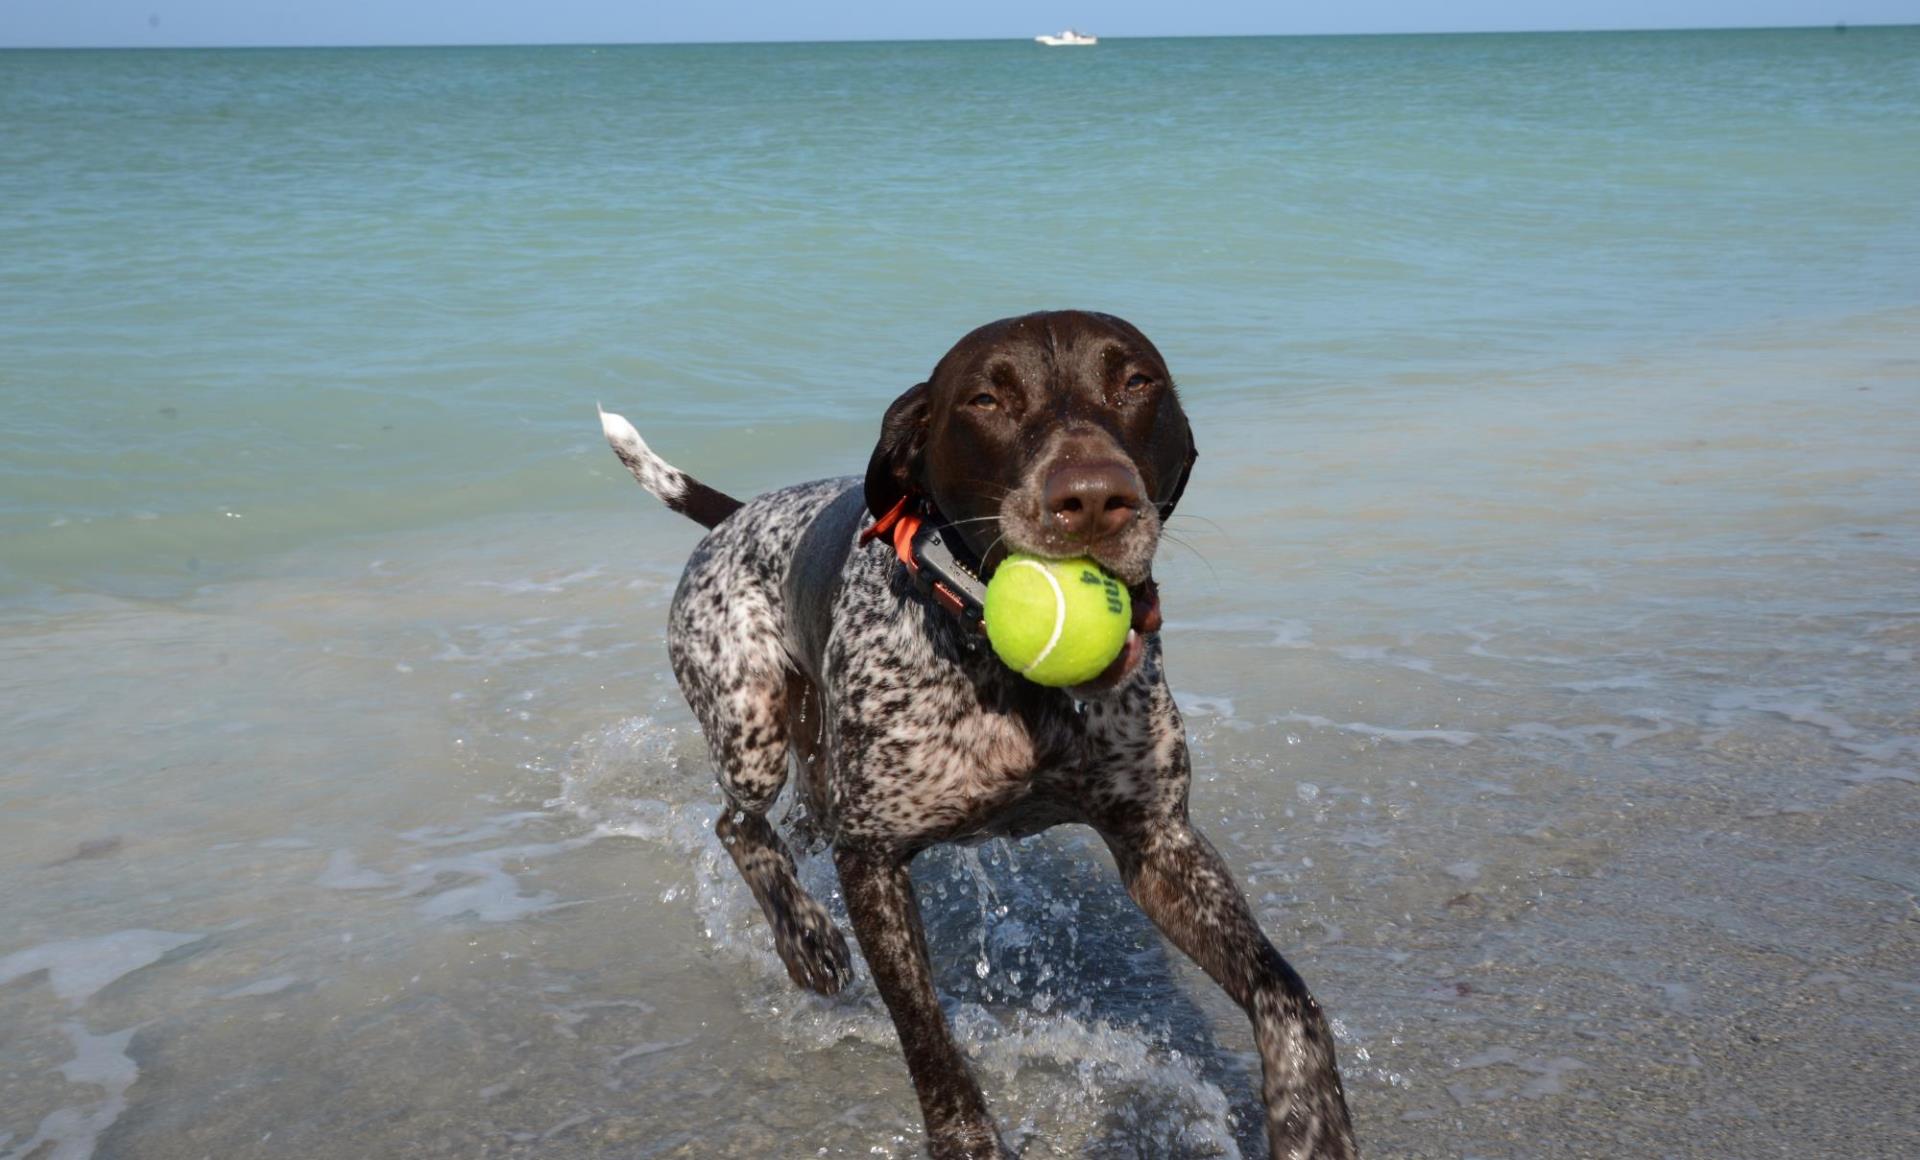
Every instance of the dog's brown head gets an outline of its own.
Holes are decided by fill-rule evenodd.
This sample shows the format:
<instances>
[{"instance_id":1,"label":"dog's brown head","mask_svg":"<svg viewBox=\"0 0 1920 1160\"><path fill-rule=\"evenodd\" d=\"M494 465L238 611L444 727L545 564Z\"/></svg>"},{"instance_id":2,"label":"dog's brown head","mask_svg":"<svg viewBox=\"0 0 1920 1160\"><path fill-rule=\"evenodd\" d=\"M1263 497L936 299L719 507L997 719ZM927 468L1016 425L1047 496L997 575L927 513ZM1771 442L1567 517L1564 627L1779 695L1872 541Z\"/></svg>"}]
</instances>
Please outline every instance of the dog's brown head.
<instances>
[{"instance_id":1,"label":"dog's brown head","mask_svg":"<svg viewBox=\"0 0 1920 1160\"><path fill-rule=\"evenodd\" d=\"M1162 356L1139 330L1117 317L1078 310L1031 314L991 323L968 334L938 362L929 380L906 391L887 410L865 479L866 502L877 518L903 498L928 498L981 560L988 575L1011 550L1055 558L1091 556L1136 590L1137 626L1150 633L1159 626L1149 573L1161 530L1184 488L1195 452L1190 429Z\"/></svg>"}]
</instances>

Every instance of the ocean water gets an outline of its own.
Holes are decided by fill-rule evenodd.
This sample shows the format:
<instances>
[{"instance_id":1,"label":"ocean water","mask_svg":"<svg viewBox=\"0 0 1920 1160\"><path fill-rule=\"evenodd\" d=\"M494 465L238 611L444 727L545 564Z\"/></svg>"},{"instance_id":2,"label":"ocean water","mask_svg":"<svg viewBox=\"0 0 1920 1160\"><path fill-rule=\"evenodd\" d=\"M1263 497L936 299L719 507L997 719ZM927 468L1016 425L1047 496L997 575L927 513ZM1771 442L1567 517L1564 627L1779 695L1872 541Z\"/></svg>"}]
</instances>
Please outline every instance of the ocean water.
<instances>
[{"instance_id":1,"label":"ocean water","mask_svg":"<svg viewBox=\"0 0 1920 1160\"><path fill-rule=\"evenodd\" d=\"M788 985L754 905L708 832L718 796L659 639L667 598L697 530L640 494L599 441L594 403L626 413L668 458L736 495L863 466L882 408L974 324L1038 307L1118 312L1156 339L1180 382L1203 455L1160 561L1170 669L1197 755L1193 810L1334 1018L1361 1142L1382 1157L1908 1155L1920 1150L1920 671L1920 28L1834 31L1137 41L1060 54L1019 43L0 54L0 1081L0 1157L919 1155L919 1119L890 1028L867 981L829 1002ZM1005 1129L1030 1158L1259 1156L1256 1061L1241 1016L1133 911L1096 840L1069 829L918 863L943 993Z\"/></svg>"}]
</instances>

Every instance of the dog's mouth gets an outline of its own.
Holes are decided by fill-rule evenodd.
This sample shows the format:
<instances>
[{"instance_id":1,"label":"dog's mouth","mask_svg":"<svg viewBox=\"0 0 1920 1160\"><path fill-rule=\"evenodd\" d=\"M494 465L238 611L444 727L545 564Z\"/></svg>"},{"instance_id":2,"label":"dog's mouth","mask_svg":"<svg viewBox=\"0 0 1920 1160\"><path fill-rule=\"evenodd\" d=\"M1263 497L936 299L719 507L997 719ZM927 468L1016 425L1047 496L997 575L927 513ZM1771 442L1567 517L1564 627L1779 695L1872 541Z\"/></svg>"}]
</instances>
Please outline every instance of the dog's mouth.
<instances>
[{"instance_id":1,"label":"dog's mouth","mask_svg":"<svg viewBox=\"0 0 1920 1160\"><path fill-rule=\"evenodd\" d=\"M1129 631L1118 655L1099 675L1068 689L1075 696L1093 695L1112 690L1126 681L1138 668L1145 655L1146 638L1161 630L1162 616L1157 583L1151 575L1151 560L1157 535L1110 537L1104 542L1092 544L1046 542L1047 538L1029 533L1021 526L1002 522L1003 533L997 537L983 559L982 576L988 579L1012 551L1052 559L1065 559L1085 555L1112 574L1128 588L1132 613Z\"/></svg>"},{"instance_id":2,"label":"dog's mouth","mask_svg":"<svg viewBox=\"0 0 1920 1160\"><path fill-rule=\"evenodd\" d=\"M1019 553L1055 560L1089 558L1134 591L1151 584L1151 567L1160 536L1157 520L1140 520L1123 532L1088 542L1061 535L1036 519L1002 511L995 521L984 526L992 529L992 535L969 527L970 538L984 538L990 546L982 556L983 576L989 576L1009 554Z\"/></svg>"}]
</instances>

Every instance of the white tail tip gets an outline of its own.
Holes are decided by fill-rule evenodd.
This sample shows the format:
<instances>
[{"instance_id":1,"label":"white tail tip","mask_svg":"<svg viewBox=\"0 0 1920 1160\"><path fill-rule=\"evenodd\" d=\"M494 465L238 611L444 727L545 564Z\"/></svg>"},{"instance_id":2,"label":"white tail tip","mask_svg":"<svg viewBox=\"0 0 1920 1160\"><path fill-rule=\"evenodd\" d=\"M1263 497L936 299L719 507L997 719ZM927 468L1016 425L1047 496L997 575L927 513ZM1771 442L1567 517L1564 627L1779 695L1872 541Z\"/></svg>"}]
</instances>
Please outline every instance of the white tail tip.
<instances>
[{"instance_id":1,"label":"white tail tip","mask_svg":"<svg viewBox=\"0 0 1920 1160\"><path fill-rule=\"evenodd\" d=\"M634 426L624 417L616 413L607 412L596 403L605 437L612 444L618 447L632 448L645 446Z\"/></svg>"}]
</instances>

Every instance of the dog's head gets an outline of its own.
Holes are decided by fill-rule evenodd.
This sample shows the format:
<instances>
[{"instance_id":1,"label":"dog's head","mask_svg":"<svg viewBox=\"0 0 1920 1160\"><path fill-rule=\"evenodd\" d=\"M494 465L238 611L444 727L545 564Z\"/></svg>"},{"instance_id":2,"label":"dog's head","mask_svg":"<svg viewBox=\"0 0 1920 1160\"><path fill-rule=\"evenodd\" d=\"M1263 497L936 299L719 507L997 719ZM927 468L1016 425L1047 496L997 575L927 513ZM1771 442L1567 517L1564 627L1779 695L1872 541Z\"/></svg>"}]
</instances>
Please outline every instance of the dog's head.
<instances>
[{"instance_id":1,"label":"dog's head","mask_svg":"<svg viewBox=\"0 0 1920 1160\"><path fill-rule=\"evenodd\" d=\"M1164 522L1181 496L1195 452L1190 429L1162 356L1139 330L1121 319L1098 313L1063 311L1032 314L990 323L965 336L938 362L929 380L906 391L888 407L865 479L866 502L877 518L902 498L925 497L935 505L990 572L1012 551L1057 558L1090 556L1134 589L1137 628L1155 632L1159 619L1150 570Z\"/></svg>"}]
</instances>

